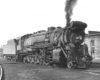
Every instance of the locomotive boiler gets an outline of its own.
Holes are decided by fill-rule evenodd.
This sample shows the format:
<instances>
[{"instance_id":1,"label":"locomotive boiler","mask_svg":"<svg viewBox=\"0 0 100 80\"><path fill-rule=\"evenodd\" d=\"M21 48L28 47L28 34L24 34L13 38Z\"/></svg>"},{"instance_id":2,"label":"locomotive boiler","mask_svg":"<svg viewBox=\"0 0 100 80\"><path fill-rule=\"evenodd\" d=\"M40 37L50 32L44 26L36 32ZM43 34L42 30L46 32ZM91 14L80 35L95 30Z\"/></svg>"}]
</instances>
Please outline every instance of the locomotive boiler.
<instances>
[{"instance_id":1,"label":"locomotive boiler","mask_svg":"<svg viewBox=\"0 0 100 80\"><path fill-rule=\"evenodd\" d=\"M44 30L36 32L32 34L25 35L16 40L17 48L16 60L19 61L27 62L37 64L54 64L66 66L69 68L88 68L91 64L92 59L90 55L88 53L88 48L86 44L84 44L85 29L87 26L87 24L80 21L72 21L69 26L65 27L66 28L56 27L58 28L53 27L49 27L47 31L44 31Z\"/></svg>"}]
</instances>

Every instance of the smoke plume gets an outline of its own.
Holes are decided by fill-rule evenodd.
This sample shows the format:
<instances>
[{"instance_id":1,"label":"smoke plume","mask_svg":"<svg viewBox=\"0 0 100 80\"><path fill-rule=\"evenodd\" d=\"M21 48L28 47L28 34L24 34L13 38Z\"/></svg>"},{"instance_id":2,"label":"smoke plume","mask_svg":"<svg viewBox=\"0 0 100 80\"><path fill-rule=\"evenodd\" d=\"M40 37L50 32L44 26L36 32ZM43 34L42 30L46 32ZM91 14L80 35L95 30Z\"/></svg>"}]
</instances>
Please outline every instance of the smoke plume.
<instances>
[{"instance_id":1,"label":"smoke plume","mask_svg":"<svg viewBox=\"0 0 100 80\"><path fill-rule=\"evenodd\" d=\"M65 10L66 14L66 18L67 22L66 21L66 26L69 26L70 25L71 17L72 13L73 15L73 9L77 1L78 0L66 0Z\"/></svg>"}]
</instances>

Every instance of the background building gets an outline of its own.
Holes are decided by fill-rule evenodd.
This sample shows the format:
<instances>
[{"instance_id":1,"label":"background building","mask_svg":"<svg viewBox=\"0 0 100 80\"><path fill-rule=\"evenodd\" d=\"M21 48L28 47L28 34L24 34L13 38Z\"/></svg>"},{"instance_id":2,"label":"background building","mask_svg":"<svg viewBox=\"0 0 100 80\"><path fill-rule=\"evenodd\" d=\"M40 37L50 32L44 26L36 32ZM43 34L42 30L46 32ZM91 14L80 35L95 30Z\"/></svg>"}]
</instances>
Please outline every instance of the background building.
<instances>
[{"instance_id":1,"label":"background building","mask_svg":"<svg viewBox=\"0 0 100 80\"><path fill-rule=\"evenodd\" d=\"M89 31L85 38L85 42L88 46L88 49L89 53L92 57L96 59L100 58L100 32L96 31Z\"/></svg>"}]
</instances>

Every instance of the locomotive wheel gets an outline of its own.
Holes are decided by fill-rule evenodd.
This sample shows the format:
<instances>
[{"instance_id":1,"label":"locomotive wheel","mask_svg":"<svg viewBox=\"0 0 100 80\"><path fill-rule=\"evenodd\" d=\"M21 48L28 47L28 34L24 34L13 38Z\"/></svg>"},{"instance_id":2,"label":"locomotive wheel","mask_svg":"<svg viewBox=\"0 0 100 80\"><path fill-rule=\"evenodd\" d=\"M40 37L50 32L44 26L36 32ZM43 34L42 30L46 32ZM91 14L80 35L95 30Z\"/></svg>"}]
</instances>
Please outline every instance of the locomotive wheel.
<instances>
[{"instance_id":1,"label":"locomotive wheel","mask_svg":"<svg viewBox=\"0 0 100 80\"><path fill-rule=\"evenodd\" d=\"M33 58L31 56L30 61L30 63L33 63Z\"/></svg>"},{"instance_id":2,"label":"locomotive wheel","mask_svg":"<svg viewBox=\"0 0 100 80\"><path fill-rule=\"evenodd\" d=\"M67 64L67 68L71 69L72 67L73 69L73 65L72 61L68 61Z\"/></svg>"},{"instance_id":3,"label":"locomotive wheel","mask_svg":"<svg viewBox=\"0 0 100 80\"><path fill-rule=\"evenodd\" d=\"M42 65L43 64L42 59L39 59L39 64Z\"/></svg>"}]
</instances>

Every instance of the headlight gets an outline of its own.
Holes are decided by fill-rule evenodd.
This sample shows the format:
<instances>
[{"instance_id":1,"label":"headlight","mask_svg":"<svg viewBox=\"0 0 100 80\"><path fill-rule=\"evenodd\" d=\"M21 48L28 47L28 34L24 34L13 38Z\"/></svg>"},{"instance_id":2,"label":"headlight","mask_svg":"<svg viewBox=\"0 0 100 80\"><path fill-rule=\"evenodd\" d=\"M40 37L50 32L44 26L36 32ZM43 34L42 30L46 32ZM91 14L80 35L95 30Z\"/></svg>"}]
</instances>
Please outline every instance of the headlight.
<instances>
[{"instance_id":1,"label":"headlight","mask_svg":"<svg viewBox=\"0 0 100 80\"><path fill-rule=\"evenodd\" d=\"M82 40L82 36L77 36L76 39L81 40Z\"/></svg>"},{"instance_id":2,"label":"headlight","mask_svg":"<svg viewBox=\"0 0 100 80\"><path fill-rule=\"evenodd\" d=\"M86 59L84 56L82 59L85 63Z\"/></svg>"}]
</instances>

